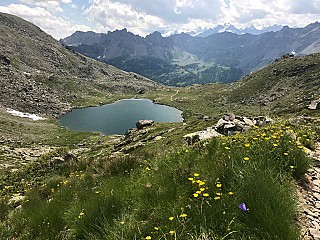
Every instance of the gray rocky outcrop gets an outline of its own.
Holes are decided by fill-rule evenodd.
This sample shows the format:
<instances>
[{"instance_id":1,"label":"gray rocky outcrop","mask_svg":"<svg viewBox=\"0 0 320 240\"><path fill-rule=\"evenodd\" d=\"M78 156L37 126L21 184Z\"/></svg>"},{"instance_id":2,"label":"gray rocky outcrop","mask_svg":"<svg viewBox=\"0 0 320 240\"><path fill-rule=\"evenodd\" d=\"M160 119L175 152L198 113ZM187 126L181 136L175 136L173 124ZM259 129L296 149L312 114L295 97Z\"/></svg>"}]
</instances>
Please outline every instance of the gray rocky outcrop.
<instances>
[{"instance_id":1,"label":"gray rocky outcrop","mask_svg":"<svg viewBox=\"0 0 320 240\"><path fill-rule=\"evenodd\" d=\"M192 145L199 141L213 138L214 137L222 136L222 134L218 133L214 128L210 127L205 130L201 131L199 131L192 133L188 134L183 137L185 142L189 145Z\"/></svg>"},{"instance_id":2,"label":"gray rocky outcrop","mask_svg":"<svg viewBox=\"0 0 320 240\"><path fill-rule=\"evenodd\" d=\"M154 122L153 120L139 120L136 124L137 129L143 129L144 127L151 126L155 123Z\"/></svg>"},{"instance_id":3,"label":"gray rocky outcrop","mask_svg":"<svg viewBox=\"0 0 320 240\"><path fill-rule=\"evenodd\" d=\"M246 131L254 127L259 127L265 124L270 124L274 122L272 119L266 116L260 116L252 118L244 117L240 116L236 116L232 113L224 115L214 126L210 127L205 130L192 133L185 135L183 138L186 144L191 145L199 141L209 139L214 137L235 135L238 132Z\"/></svg>"}]
</instances>

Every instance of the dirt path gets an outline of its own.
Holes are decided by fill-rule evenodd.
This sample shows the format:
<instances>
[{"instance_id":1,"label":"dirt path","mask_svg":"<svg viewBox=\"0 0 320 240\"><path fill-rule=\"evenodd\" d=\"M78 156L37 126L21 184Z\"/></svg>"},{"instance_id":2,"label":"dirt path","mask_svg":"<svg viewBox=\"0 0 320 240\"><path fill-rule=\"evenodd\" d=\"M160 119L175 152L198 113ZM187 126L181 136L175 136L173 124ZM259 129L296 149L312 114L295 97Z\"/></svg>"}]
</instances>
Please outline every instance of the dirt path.
<instances>
[{"instance_id":1,"label":"dirt path","mask_svg":"<svg viewBox=\"0 0 320 240\"><path fill-rule=\"evenodd\" d=\"M306 175L306 181L300 186L298 191L300 206L300 211L299 223L301 227L302 240L320 240L320 179L320 142L318 142L315 151L308 151L309 156L314 159L313 164L313 168L309 169Z\"/></svg>"},{"instance_id":2,"label":"dirt path","mask_svg":"<svg viewBox=\"0 0 320 240\"><path fill-rule=\"evenodd\" d=\"M179 92L179 90L177 90L176 93L171 96L171 101L173 101L173 97L176 96Z\"/></svg>"}]
</instances>

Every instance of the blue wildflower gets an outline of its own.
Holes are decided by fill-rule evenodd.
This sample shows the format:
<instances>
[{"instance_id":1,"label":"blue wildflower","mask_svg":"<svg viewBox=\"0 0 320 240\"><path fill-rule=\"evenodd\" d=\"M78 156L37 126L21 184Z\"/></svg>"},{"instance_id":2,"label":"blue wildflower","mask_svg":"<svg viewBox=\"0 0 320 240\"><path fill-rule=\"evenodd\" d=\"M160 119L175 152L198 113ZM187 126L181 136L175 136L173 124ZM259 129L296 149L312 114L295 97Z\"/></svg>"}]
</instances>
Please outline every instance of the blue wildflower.
<instances>
[{"instance_id":1,"label":"blue wildflower","mask_svg":"<svg viewBox=\"0 0 320 240\"><path fill-rule=\"evenodd\" d=\"M248 211L248 209L245 203L240 203L238 207L244 212Z\"/></svg>"}]
</instances>

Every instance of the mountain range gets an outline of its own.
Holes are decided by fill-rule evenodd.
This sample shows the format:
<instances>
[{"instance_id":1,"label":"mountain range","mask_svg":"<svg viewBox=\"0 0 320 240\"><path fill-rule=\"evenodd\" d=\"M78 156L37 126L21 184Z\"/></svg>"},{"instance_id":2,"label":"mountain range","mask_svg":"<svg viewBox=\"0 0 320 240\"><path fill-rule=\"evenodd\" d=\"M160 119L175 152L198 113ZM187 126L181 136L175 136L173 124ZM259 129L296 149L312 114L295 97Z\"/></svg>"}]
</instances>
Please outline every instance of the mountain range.
<instances>
[{"instance_id":1,"label":"mountain range","mask_svg":"<svg viewBox=\"0 0 320 240\"><path fill-rule=\"evenodd\" d=\"M252 26L241 29L240 27L240 29L230 24L225 24L223 25L217 25L216 27L208 29L206 29L203 31L195 35L195 36L200 37L207 37L213 34L225 32L230 32L235 33L239 35L246 34L258 35L269 32L273 32L280 31L283 27L282 25L278 25L276 24L272 26L266 27L261 29L257 29L256 27L252 25Z\"/></svg>"},{"instance_id":2,"label":"mountain range","mask_svg":"<svg viewBox=\"0 0 320 240\"><path fill-rule=\"evenodd\" d=\"M0 106L1 106L31 113L42 114L50 116L57 116L73 107L75 102L79 102L91 101L93 96L101 96L103 101L114 93L135 93L140 90L147 90L155 87L155 83L137 74L128 73L106 64L91 59L69 50L64 47L56 40L36 26L22 19L12 15L0 13L0 74L1 78L0 85L0 96L6 96L0 98Z\"/></svg>"},{"instance_id":3,"label":"mountain range","mask_svg":"<svg viewBox=\"0 0 320 240\"><path fill-rule=\"evenodd\" d=\"M288 53L293 53L297 55L306 55L320 51L320 23L316 22L302 28L295 28L283 27L280 31L263 33L259 35L245 34L238 34L230 32L215 33L206 37L194 37L186 33L172 35L168 37L164 37L158 32L142 37L129 32L125 29L106 33L83 32L77 31L69 37L59 40L62 44L75 51L97 60L111 64L121 69L138 73L160 83L168 85L181 86L199 83L221 82L226 83L235 81L255 70L259 69Z\"/></svg>"}]
</instances>

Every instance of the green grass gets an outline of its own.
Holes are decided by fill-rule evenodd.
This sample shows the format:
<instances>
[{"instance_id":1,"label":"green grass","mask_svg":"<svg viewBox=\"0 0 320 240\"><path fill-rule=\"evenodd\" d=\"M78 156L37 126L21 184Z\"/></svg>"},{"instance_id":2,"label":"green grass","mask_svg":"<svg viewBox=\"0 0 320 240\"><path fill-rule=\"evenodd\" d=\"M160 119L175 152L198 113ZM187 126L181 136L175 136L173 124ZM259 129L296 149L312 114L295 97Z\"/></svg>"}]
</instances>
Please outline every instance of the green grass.
<instances>
[{"instance_id":1,"label":"green grass","mask_svg":"<svg viewBox=\"0 0 320 240\"><path fill-rule=\"evenodd\" d=\"M18 182L20 178L25 178L25 185L23 190L26 194L21 210L7 214L7 210L2 210L6 216L1 219L0 237L9 239L15 237L21 239L145 239L149 236L153 239L253 239L291 240L299 239L299 230L294 221L297 213L297 203L295 193L295 186L309 166L309 160L300 146L290 137L293 133L289 125L278 125L254 130L242 135L220 138L198 144L192 148L179 148L162 156L154 155L150 152L146 154L138 153L116 158L104 155L90 162L84 158L75 163L64 163L53 170L43 165L33 165L31 172L26 168L19 171L13 182ZM245 203L249 210L244 212L238 207L240 203ZM30 186L28 182L36 177L42 180ZM2 194L2 201L8 198L6 194ZM45 162L52 156L46 156ZM55 154L63 154L63 150ZM35 174L28 179L30 173Z\"/></svg>"}]
</instances>

